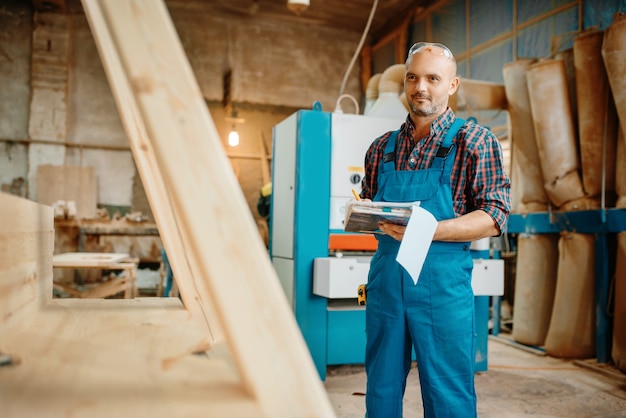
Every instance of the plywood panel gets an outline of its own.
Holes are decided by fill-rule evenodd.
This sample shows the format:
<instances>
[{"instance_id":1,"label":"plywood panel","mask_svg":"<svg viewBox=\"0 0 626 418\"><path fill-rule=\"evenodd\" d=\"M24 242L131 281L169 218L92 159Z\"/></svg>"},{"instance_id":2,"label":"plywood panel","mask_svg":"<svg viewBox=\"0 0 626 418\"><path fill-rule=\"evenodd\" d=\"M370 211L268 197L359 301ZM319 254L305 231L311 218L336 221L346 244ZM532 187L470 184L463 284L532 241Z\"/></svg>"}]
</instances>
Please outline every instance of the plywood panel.
<instances>
[{"instance_id":1,"label":"plywood panel","mask_svg":"<svg viewBox=\"0 0 626 418\"><path fill-rule=\"evenodd\" d=\"M54 234L52 208L39 205L31 201L0 192L0 341L20 320L36 311L38 307L51 298L52 292L52 269L51 264L54 241Z\"/></svg>"},{"instance_id":2,"label":"plywood panel","mask_svg":"<svg viewBox=\"0 0 626 418\"><path fill-rule=\"evenodd\" d=\"M37 180L37 201L48 206L59 200L72 201L76 202L77 214L78 218L94 218L97 206L97 188L95 171L92 167L42 165L38 167Z\"/></svg>"}]
</instances>

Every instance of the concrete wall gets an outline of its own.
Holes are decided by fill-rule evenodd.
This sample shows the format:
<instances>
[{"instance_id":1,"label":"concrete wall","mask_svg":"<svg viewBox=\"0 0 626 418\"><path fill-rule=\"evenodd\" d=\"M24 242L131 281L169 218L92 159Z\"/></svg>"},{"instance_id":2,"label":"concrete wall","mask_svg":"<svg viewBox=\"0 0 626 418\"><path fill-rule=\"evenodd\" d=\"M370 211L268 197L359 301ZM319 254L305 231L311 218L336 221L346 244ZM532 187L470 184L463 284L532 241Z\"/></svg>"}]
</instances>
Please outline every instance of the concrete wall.
<instances>
[{"instance_id":1,"label":"concrete wall","mask_svg":"<svg viewBox=\"0 0 626 418\"><path fill-rule=\"evenodd\" d=\"M83 14L71 16L72 28L70 35L71 43L69 81L68 142L94 145L128 147L128 142L97 49L86 18Z\"/></svg>"},{"instance_id":2,"label":"concrete wall","mask_svg":"<svg viewBox=\"0 0 626 418\"><path fill-rule=\"evenodd\" d=\"M0 137L10 139L27 139L28 119L29 115L30 79L31 38L33 29L32 12L30 7L17 0L7 0L0 3L0 98Z\"/></svg>"},{"instance_id":3,"label":"concrete wall","mask_svg":"<svg viewBox=\"0 0 626 418\"><path fill-rule=\"evenodd\" d=\"M23 186L13 190L15 194L24 196L26 192L26 186L25 182L28 174L28 145L18 142L27 138L29 111L30 89L30 72L31 39L33 28L32 11L30 6L22 4L19 0L8 0L0 3L0 138L15 141L0 143L0 184L5 191L10 191L13 183L22 183Z\"/></svg>"},{"instance_id":4,"label":"concrete wall","mask_svg":"<svg viewBox=\"0 0 626 418\"><path fill-rule=\"evenodd\" d=\"M6 191L19 178L28 178L28 197L36 200L35 179L37 165L45 163L88 166L95 166L98 182L98 202L103 205L133 207L136 203L147 212L141 187L132 187L136 172L125 134L86 18L78 6L69 15L50 15L35 13L28 2L9 0L0 4L0 152L0 183ZM197 2L178 3L174 0L166 3L224 143L231 125L223 119L227 116L221 104L224 95L223 74L232 69L231 99L246 122L236 127L241 134L241 145L235 149L225 146L254 215L259 191L264 181L262 165L270 162L263 158L271 155L271 127L298 108L309 108L318 100L325 110L333 111L344 74L357 46L360 34L296 24L254 16L227 12L214 5ZM359 79L360 69L358 63L353 69L345 91L361 100L361 89ZM263 139L267 142L265 152L261 146Z\"/></svg>"},{"instance_id":5,"label":"concrete wall","mask_svg":"<svg viewBox=\"0 0 626 418\"><path fill-rule=\"evenodd\" d=\"M314 101L320 101L325 109L330 110L334 108L344 74L358 43L361 34L304 25L295 25L282 20L220 12L215 6L187 3L183 7L172 1L167 4L206 100L221 101L223 96L222 76L227 69L233 68L232 97L233 101L302 108L310 108ZM355 65L346 93L356 94L360 100L359 67Z\"/></svg>"}]
</instances>

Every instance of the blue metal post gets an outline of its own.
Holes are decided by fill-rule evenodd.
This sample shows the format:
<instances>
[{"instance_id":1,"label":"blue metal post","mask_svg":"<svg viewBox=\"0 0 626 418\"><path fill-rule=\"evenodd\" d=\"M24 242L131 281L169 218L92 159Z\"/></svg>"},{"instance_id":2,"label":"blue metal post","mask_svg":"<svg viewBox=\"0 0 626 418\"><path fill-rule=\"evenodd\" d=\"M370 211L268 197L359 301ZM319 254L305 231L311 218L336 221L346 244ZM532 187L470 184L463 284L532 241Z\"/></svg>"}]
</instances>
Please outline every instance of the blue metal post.
<instances>
[{"instance_id":1,"label":"blue metal post","mask_svg":"<svg viewBox=\"0 0 626 418\"><path fill-rule=\"evenodd\" d=\"M606 234L600 233L595 235L595 266L596 272L595 289L596 295L595 299L596 303L596 355L598 363L606 363L611 359L612 339L612 322L607 310L610 301L609 292L610 281L609 274L609 267L607 239Z\"/></svg>"}]
</instances>

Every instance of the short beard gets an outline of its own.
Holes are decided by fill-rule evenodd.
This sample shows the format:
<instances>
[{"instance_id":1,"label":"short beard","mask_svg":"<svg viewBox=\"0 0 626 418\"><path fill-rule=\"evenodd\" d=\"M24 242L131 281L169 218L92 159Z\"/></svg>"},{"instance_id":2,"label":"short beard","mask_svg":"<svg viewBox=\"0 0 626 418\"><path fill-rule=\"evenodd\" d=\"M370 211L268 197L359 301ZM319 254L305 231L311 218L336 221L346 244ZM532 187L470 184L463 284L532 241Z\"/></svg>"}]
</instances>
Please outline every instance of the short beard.
<instances>
[{"instance_id":1,"label":"short beard","mask_svg":"<svg viewBox=\"0 0 626 418\"><path fill-rule=\"evenodd\" d=\"M420 109L411 101L409 104L410 111L417 116L421 116L423 117L435 115L440 113L445 103L445 101L438 103L432 103L432 107L425 109ZM427 99L431 99L426 96L418 96L418 98Z\"/></svg>"}]
</instances>

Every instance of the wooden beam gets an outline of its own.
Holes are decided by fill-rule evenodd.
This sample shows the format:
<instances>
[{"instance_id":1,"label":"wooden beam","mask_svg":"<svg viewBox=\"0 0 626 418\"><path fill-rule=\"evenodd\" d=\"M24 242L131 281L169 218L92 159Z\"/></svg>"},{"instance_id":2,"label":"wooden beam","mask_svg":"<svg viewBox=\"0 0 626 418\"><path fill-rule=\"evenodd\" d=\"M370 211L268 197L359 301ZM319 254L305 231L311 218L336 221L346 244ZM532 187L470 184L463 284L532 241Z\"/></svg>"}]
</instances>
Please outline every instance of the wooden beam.
<instances>
[{"instance_id":1,"label":"wooden beam","mask_svg":"<svg viewBox=\"0 0 626 418\"><path fill-rule=\"evenodd\" d=\"M198 292L197 288L204 287L200 268L194 261L189 259L187 249L191 244L185 230L181 230L178 225L179 214L171 203L170 193L159 170L154 151L143 120L139 113L127 76L114 43L111 31L104 18L101 5L98 1L84 1L83 5L99 51L128 138L135 162L154 216L176 280L181 298L195 319L202 323L207 332L211 343L221 339L222 335L214 308L208 297L206 292Z\"/></svg>"},{"instance_id":2,"label":"wooden beam","mask_svg":"<svg viewBox=\"0 0 626 418\"><path fill-rule=\"evenodd\" d=\"M367 91L367 86L372 75L372 48L369 44L362 47L361 56L361 87L363 92Z\"/></svg>"},{"instance_id":3,"label":"wooden beam","mask_svg":"<svg viewBox=\"0 0 626 418\"><path fill-rule=\"evenodd\" d=\"M259 146L261 170L262 180L262 188L266 184L271 181L270 169L268 159L268 154L263 133L262 131L259 136Z\"/></svg>"},{"instance_id":4,"label":"wooden beam","mask_svg":"<svg viewBox=\"0 0 626 418\"><path fill-rule=\"evenodd\" d=\"M136 104L137 113L121 107L120 113L130 112L124 117L141 119L147 131L140 148L154 153L156 167L149 167L150 174L160 173L182 236L189 238L185 250L187 260L197 264L200 282L205 285L196 290L204 307L209 301L213 302L236 368L246 390L256 401L266 417L332 417L334 413L289 305L223 149L221 142L174 27L163 2L152 0L84 0L88 16L97 5L101 8L105 27L93 25L94 37L99 40L103 34L110 33L114 51L119 57L127 82L121 81L119 88L128 92ZM160 229L163 219L156 219ZM184 276L178 284L190 279Z\"/></svg>"},{"instance_id":5,"label":"wooden beam","mask_svg":"<svg viewBox=\"0 0 626 418\"><path fill-rule=\"evenodd\" d=\"M395 57L396 63L403 63L407 60L408 46L407 47L408 40L408 29L409 23L413 16L409 15L402 22L399 26L396 32L395 43Z\"/></svg>"},{"instance_id":6,"label":"wooden beam","mask_svg":"<svg viewBox=\"0 0 626 418\"><path fill-rule=\"evenodd\" d=\"M37 12L44 13L57 13L64 14L68 12L67 7L66 0L32 0L33 7Z\"/></svg>"}]
</instances>

